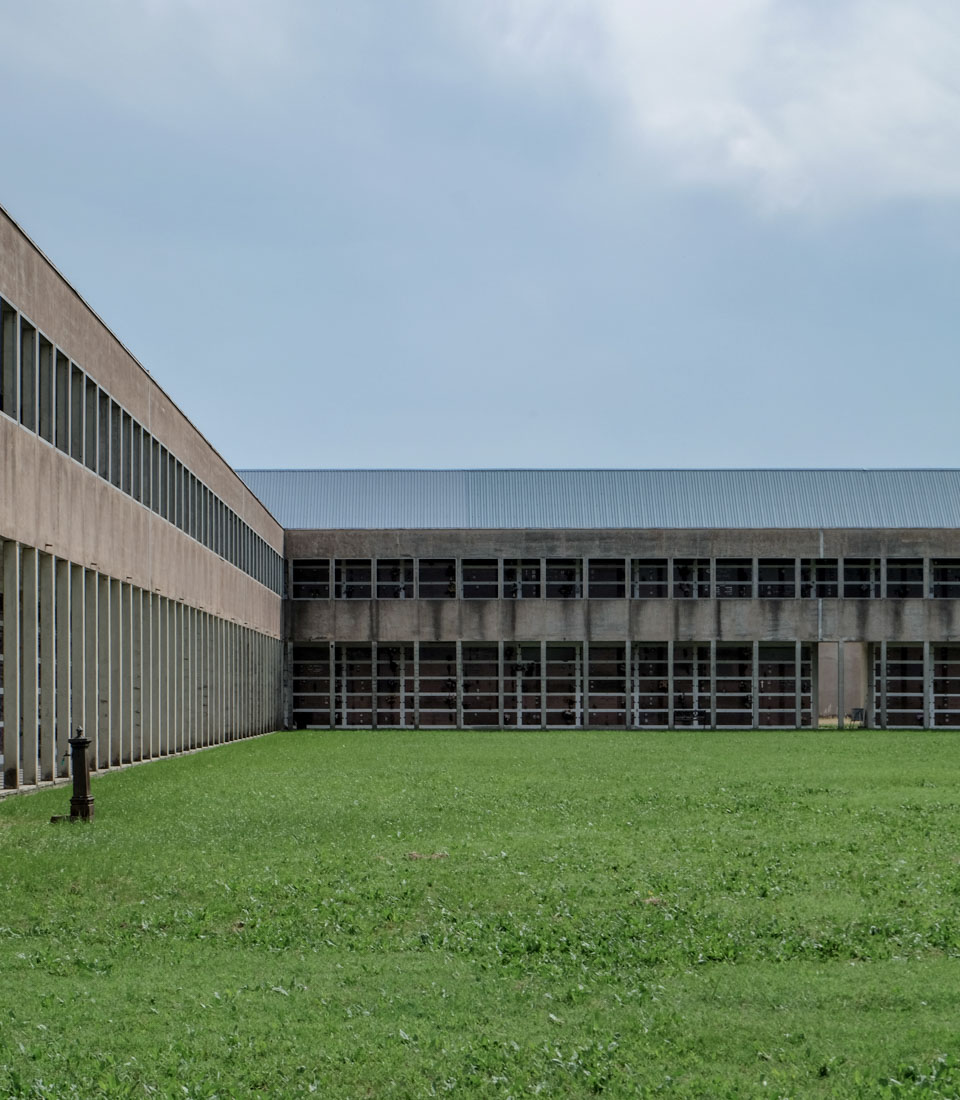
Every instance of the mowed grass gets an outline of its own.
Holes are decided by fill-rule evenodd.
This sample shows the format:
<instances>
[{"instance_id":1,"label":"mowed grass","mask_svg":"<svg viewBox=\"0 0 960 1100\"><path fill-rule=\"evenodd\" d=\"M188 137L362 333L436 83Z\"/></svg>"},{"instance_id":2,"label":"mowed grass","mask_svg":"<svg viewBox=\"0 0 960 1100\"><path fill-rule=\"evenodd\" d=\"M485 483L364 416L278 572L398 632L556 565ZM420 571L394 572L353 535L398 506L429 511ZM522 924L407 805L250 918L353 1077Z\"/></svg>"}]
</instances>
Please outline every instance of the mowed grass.
<instances>
[{"instance_id":1,"label":"mowed grass","mask_svg":"<svg viewBox=\"0 0 960 1100\"><path fill-rule=\"evenodd\" d=\"M96 821L88 826L47 824L69 801L64 788L0 802L0 1096L491 1096L958 1096L960 1084L960 735L923 732L412 733L335 731L281 734L95 778Z\"/></svg>"}]
</instances>

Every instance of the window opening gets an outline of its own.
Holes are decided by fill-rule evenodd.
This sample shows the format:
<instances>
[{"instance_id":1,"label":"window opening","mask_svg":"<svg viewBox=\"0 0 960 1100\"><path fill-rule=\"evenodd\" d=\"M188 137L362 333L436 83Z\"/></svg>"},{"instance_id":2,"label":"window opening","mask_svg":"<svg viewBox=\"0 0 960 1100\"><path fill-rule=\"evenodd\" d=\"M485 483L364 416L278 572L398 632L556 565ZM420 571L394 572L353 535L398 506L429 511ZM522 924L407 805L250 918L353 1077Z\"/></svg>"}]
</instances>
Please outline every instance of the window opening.
<instances>
[{"instance_id":1,"label":"window opening","mask_svg":"<svg viewBox=\"0 0 960 1100\"><path fill-rule=\"evenodd\" d=\"M611 599L624 598L626 594L625 581L625 559L589 559L588 566L589 594L590 598L607 598Z\"/></svg>"},{"instance_id":2,"label":"window opening","mask_svg":"<svg viewBox=\"0 0 960 1100\"><path fill-rule=\"evenodd\" d=\"M674 559L674 577L673 592L674 598L710 598L710 559Z\"/></svg>"},{"instance_id":3,"label":"window opening","mask_svg":"<svg viewBox=\"0 0 960 1100\"><path fill-rule=\"evenodd\" d=\"M583 725L582 714L583 695L582 650L580 644L562 644L548 643L546 647L546 722L549 727L562 726L577 727Z\"/></svg>"},{"instance_id":4,"label":"window opening","mask_svg":"<svg viewBox=\"0 0 960 1100\"><path fill-rule=\"evenodd\" d=\"M836 598L838 594L838 559L801 559L801 598Z\"/></svg>"},{"instance_id":5,"label":"window opening","mask_svg":"<svg viewBox=\"0 0 960 1100\"><path fill-rule=\"evenodd\" d=\"M424 599L455 598L457 594L456 587L456 566L455 559L419 559L419 596Z\"/></svg>"},{"instance_id":6,"label":"window opening","mask_svg":"<svg viewBox=\"0 0 960 1100\"><path fill-rule=\"evenodd\" d=\"M795 561L791 559L759 559L758 564L758 598L793 598L796 590L795 569Z\"/></svg>"},{"instance_id":7,"label":"window opening","mask_svg":"<svg viewBox=\"0 0 960 1100\"><path fill-rule=\"evenodd\" d=\"M578 559L555 559L546 561L546 597L553 599L567 599L580 598L582 594L582 561Z\"/></svg>"},{"instance_id":8,"label":"window opening","mask_svg":"<svg viewBox=\"0 0 960 1100\"><path fill-rule=\"evenodd\" d=\"M499 595L499 584L498 580L499 564L497 559L464 559L462 563L463 599L497 599Z\"/></svg>"}]
</instances>

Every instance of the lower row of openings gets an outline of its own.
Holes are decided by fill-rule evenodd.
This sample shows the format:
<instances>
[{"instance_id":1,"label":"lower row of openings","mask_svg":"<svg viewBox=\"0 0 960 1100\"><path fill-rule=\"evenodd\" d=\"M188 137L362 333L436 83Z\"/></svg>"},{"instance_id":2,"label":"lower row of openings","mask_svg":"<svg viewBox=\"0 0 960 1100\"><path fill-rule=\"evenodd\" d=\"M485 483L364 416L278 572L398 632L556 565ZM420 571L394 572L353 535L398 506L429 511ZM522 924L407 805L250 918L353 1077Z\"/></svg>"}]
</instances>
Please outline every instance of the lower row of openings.
<instances>
[{"instance_id":1,"label":"lower row of openings","mask_svg":"<svg viewBox=\"0 0 960 1100\"><path fill-rule=\"evenodd\" d=\"M811 681L810 646L802 645L799 667L795 645L760 644L755 669L753 645L717 645L714 665L708 644L674 644L672 658L666 643L632 645L619 644L539 643L505 644L501 652L495 643L463 643L458 656L456 643L367 644L297 645L293 653L293 718L295 727L457 728L464 727L631 727L698 726L750 727L755 720L761 727L791 727L811 724ZM954 664L942 664L956 674L957 721L960 721L960 646Z\"/></svg>"}]
</instances>

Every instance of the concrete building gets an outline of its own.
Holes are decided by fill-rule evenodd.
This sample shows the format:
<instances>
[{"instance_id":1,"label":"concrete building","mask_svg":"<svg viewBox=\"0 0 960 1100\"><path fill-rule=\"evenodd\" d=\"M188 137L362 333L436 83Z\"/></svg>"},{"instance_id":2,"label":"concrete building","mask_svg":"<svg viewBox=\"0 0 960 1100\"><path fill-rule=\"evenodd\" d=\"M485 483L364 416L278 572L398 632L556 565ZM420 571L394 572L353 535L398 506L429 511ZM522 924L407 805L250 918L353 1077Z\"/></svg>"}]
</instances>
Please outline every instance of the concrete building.
<instances>
[{"instance_id":1,"label":"concrete building","mask_svg":"<svg viewBox=\"0 0 960 1100\"><path fill-rule=\"evenodd\" d=\"M276 728L281 722L283 528L10 218L0 210L0 494L3 786L9 788L64 776L67 737L79 725L93 737L92 762L98 768L117 766Z\"/></svg>"},{"instance_id":2,"label":"concrete building","mask_svg":"<svg viewBox=\"0 0 960 1100\"><path fill-rule=\"evenodd\" d=\"M286 611L287 721L300 726L721 726L800 727L837 712L863 724L887 726L960 726L960 471L326 471L242 471L241 476L284 526L288 573Z\"/></svg>"},{"instance_id":3,"label":"concrete building","mask_svg":"<svg viewBox=\"0 0 960 1100\"><path fill-rule=\"evenodd\" d=\"M960 726L960 471L248 471L234 472L10 218L0 210L0 594L3 786L11 789L64 776L66 739L80 725L93 737L93 765L103 769L209 745L283 726L492 727L809 726L828 713L883 726Z\"/></svg>"}]
</instances>

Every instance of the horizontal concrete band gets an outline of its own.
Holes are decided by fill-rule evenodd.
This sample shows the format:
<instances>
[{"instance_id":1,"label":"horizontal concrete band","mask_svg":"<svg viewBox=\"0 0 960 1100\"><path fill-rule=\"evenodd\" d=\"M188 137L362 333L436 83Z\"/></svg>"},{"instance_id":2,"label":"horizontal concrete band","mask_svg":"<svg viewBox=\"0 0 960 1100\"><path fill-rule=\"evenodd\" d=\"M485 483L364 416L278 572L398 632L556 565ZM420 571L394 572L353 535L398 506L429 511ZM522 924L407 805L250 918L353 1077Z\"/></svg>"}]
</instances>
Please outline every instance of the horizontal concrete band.
<instances>
[{"instance_id":1,"label":"horizontal concrete band","mask_svg":"<svg viewBox=\"0 0 960 1100\"><path fill-rule=\"evenodd\" d=\"M577 600L288 600L286 638L297 643L316 640L360 641L459 640L487 641L564 640L705 641L832 641L947 642L960 640L960 600L952 599L735 599Z\"/></svg>"}]
</instances>

